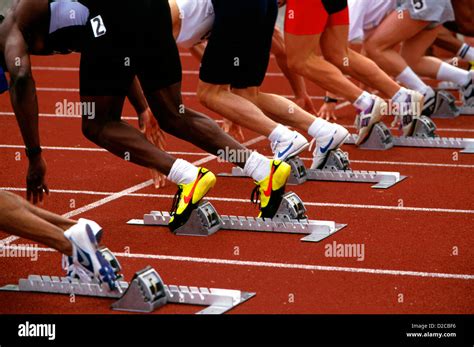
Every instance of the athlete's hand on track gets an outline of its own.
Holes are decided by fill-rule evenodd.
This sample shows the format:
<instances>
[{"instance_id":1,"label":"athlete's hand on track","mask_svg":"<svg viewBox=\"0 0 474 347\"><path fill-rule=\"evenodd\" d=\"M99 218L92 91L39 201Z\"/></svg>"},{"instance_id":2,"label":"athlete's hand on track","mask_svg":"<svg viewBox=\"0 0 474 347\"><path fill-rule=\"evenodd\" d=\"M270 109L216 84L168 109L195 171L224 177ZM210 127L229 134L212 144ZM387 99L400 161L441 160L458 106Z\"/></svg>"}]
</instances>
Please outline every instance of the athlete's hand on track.
<instances>
[{"instance_id":1,"label":"athlete's hand on track","mask_svg":"<svg viewBox=\"0 0 474 347\"><path fill-rule=\"evenodd\" d=\"M46 171L46 163L40 154L29 160L29 165L27 175L27 200L36 205L38 202L43 203L44 197L44 193L49 196L49 190L46 183L45 179Z\"/></svg>"},{"instance_id":2,"label":"athlete's hand on track","mask_svg":"<svg viewBox=\"0 0 474 347\"><path fill-rule=\"evenodd\" d=\"M165 135L152 113L150 109L148 109L139 116L139 122L140 130L145 136L149 142L153 144L160 149L164 150L166 142L165 139ZM151 169L151 173L154 184L156 188L164 187L166 182L166 175L164 175L155 169Z\"/></svg>"},{"instance_id":3,"label":"athlete's hand on track","mask_svg":"<svg viewBox=\"0 0 474 347\"><path fill-rule=\"evenodd\" d=\"M333 120L337 120L337 118L335 114L336 104L334 103L324 103L317 114L317 116L324 119L328 121Z\"/></svg>"},{"instance_id":4,"label":"athlete's hand on track","mask_svg":"<svg viewBox=\"0 0 474 347\"><path fill-rule=\"evenodd\" d=\"M314 115L316 115L317 112L312 101L311 97L307 94L304 95L295 97L295 103L302 108L308 112Z\"/></svg>"},{"instance_id":5,"label":"athlete's hand on track","mask_svg":"<svg viewBox=\"0 0 474 347\"><path fill-rule=\"evenodd\" d=\"M238 142L244 142L245 139L241 126L237 125L231 121L224 119L223 122L222 129L231 136L235 138Z\"/></svg>"}]
</instances>

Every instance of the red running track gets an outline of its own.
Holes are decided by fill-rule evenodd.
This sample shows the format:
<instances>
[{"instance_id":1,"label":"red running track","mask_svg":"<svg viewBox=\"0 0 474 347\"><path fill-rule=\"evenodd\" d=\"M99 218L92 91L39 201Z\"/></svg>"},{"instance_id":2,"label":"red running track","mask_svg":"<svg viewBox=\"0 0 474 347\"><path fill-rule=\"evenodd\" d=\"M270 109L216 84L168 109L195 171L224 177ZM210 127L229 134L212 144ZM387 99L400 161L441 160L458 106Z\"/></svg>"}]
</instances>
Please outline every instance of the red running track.
<instances>
[{"instance_id":1,"label":"red running track","mask_svg":"<svg viewBox=\"0 0 474 347\"><path fill-rule=\"evenodd\" d=\"M98 221L106 231L102 242L119 255L127 279L147 265L155 266L166 283L256 291L258 295L231 313L474 313L473 192L474 156L459 154L457 150L398 148L385 152L369 152L346 146L355 169L398 171L410 178L388 190L372 190L369 184L311 182L292 188L306 202L310 218L348 223L348 227L320 243L302 243L297 235L270 234L222 231L208 238L177 237L163 227L147 228L126 225L126 221L151 210L169 210L175 189L171 184L159 190L143 183L149 179L147 170L125 162L98 148L81 135L79 118L54 117L56 102L78 101L78 56L34 58L34 74L39 88L41 135L48 167L48 184L53 191L43 207L60 214L71 213L76 217L90 218ZM66 296L0 292L0 313L111 313L109 300L77 297L73 302ZM21 138L6 94L0 97L0 187L24 195L24 179L27 162L23 155ZM0 257L0 285L17 282L19 278L34 274L62 275L59 254L41 246L37 261L25 258ZM217 186L210 193L210 199L222 214L255 215L258 210L248 201L254 183L245 179L219 178ZM168 150L189 161L208 160L205 165L216 173L230 170L231 165L219 163L196 147L168 136ZM185 104L220 119L200 106L195 96L198 64L188 55L183 55ZM436 120L441 136L474 137L474 116L462 116L454 120ZM324 250L334 242L341 244L364 245L364 259L327 257ZM286 95L292 92L272 61L263 90ZM197 310L191 306L169 305L155 313L191 313ZM341 124L352 125L354 112L349 106L338 111ZM261 140L250 147L268 155L270 151L265 140ZM322 90L308 83L310 92L319 107ZM132 109L128 104L123 113L131 123L137 124ZM18 239L10 245L33 245L30 241ZM245 130L246 140L256 139L257 134ZM132 187L126 196L114 194ZM10 236L0 231L0 241ZM112 198L109 203L102 200L108 197Z\"/></svg>"}]
</instances>

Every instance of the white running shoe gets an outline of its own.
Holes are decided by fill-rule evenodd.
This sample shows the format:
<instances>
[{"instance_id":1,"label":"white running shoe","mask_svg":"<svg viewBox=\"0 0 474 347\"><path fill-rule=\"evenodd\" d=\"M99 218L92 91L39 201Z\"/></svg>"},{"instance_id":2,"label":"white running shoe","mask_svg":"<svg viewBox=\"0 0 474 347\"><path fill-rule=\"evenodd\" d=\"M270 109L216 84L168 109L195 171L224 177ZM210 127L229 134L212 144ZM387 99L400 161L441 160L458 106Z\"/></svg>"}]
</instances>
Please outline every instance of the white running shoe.
<instances>
[{"instance_id":1,"label":"white running shoe","mask_svg":"<svg viewBox=\"0 0 474 347\"><path fill-rule=\"evenodd\" d=\"M365 141L368 136L369 136L373 126L377 123L380 122L383 117L388 111L388 105L383 99L379 97L374 95L373 97L374 101L371 107L357 115L355 124L358 130L358 138L355 145L359 145Z\"/></svg>"},{"instance_id":2,"label":"white running shoe","mask_svg":"<svg viewBox=\"0 0 474 347\"><path fill-rule=\"evenodd\" d=\"M415 124L415 120L421 116L422 110L424 103L424 98L423 94L413 90L407 90L406 98L403 102L399 103L399 113L395 117L392 126L399 124L403 136L411 136L413 133Z\"/></svg>"},{"instance_id":3,"label":"white running shoe","mask_svg":"<svg viewBox=\"0 0 474 347\"><path fill-rule=\"evenodd\" d=\"M65 232L65 236L71 241L73 248L73 254L71 257L63 256L63 266L67 271L67 276L73 278L79 278L81 281L89 283L95 280L107 283L111 290L116 289L116 276L112 267L105 259L99 251L96 237L91 226L86 223L78 223Z\"/></svg>"},{"instance_id":4,"label":"white running shoe","mask_svg":"<svg viewBox=\"0 0 474 347\"><path fill-rule=\"evenodd\" d=\"M328 133L328 135L319 137L316 140L316 146L313 152L313 161L311 169L318 169L325 161L327 157L331 151L340 147L345 141L349 135L349 131L339 124L329 123L333 128Z\"/></svg>"},{"instance_id":5,"label":"white running shoe","mask_svg":"<svg viewBox=\"0 0 474 347\"><path fill-rule=\"evenodd\" d=\"M101 226L99 225L94 221L83 218L80 218L78 221L79 224L88 224L91 228L96 238L98 244L99 243L100 243L102 238L103 232L103 230Z\"/></svg>"},{"instance_id":6,"label":"white running shoe","mask_svg":"<svg viewBox=\"0 0 474 347\"><path fill-rule=\"evenodd\" d=\"M464 106L474 106L474 71L470 71L471 79L469 83L461 88L462 93L462 97Z\"/></svg>"},{"instance_id":7,"label":"white running shoe","mask_svg":"<svg viewBox=\"0 0 474 347\"><path fill-rule=\"evenodd\" d=\"M276 159L284 161L288 159L298 155L309 147L309 143L305 137L297 132L293 130L293 136L290 140L284 141L276 141L271 144L272 151L274 154L274 159Z\"/></svg>"},{"instance_id":8,"label":"white running shoe","mask_svg":"<svg viewBox=\"0 0 474 347\"><path fill-rule=\"evenodd\" d=\"M430 117L434 113L436 106L437 94L430 86L429 89L425 92L424 96L424 100L422 110L422 115Z\"/></svg>"}]
</instances>

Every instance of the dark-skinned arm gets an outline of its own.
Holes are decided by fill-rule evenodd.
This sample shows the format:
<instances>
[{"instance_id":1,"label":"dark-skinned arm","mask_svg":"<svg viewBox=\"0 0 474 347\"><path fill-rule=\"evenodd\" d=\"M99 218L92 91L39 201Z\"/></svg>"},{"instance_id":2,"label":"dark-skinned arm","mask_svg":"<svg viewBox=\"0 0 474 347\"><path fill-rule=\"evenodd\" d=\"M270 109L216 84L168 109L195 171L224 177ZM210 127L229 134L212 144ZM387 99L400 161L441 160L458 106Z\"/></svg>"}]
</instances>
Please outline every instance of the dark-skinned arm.
<instances>
[{"instance_id":1,"label":"dark-skinned arm","mask_svg":"<svg viewBox=\"0 0 474 347\"><path fill-rule=\"evenodd\" d=\"M21 32L17 26L13 26L6 41L4 54L7 67L11 79L10 92L11 102L23 139L25 146L30 149L35 149L40 147L40 141L38 119L38 104L35 83L32 75L30 58L28 52L25 40ZM46 165L40 152L29 156L29 165L27 177L27 198L35 203L43 201L43 193L50 194L45 181Z\"/></svg>"}]
</instances>

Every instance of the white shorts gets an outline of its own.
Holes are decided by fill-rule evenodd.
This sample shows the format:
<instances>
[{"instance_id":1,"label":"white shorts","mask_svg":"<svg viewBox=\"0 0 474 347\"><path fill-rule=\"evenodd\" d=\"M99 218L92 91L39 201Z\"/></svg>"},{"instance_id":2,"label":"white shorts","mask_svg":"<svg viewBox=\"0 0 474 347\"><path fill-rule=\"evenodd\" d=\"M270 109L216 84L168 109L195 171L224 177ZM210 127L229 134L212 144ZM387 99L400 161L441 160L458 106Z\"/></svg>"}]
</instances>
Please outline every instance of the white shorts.
<instances>
[{"instance_id":1,"label":"white shorts","mask_svg":"<svg viewBox=\"0 0 474 347\"><path fill-rule=\"evenodd\" d=\"M349 38L349 42L358 41L363 41L365 38L365 33L369 30L373 29L379 25L388 14L396 8L396 0L348 0L349 12L350 19Z\"/></svg>"},{"instance_id":2,"label":"white shorts","mask_svg":"<svg viewBox=\"0 0 474 347\"><path fill-rule=\"evenodd\" d=\"M397 0L399 9L408 10L411 18L415 20L419 20L431 22L434 25L442 24L450 21L454 21L455 19L454 11L450 0Z\"/></svg>"},{"instance_id":3,"label":"white shorts","mask_svg":"<svg viewBox=\"0 0 474 347\"><path fill-rule=\"evenodd\" d=\"M179 9L181 21L181 30L176 41L179 46L185 48L190 48L208 39L213 25L215 16L214 12L214 8L211 0L176 0L176 3Z\"/></svg>"}]
</instances>

